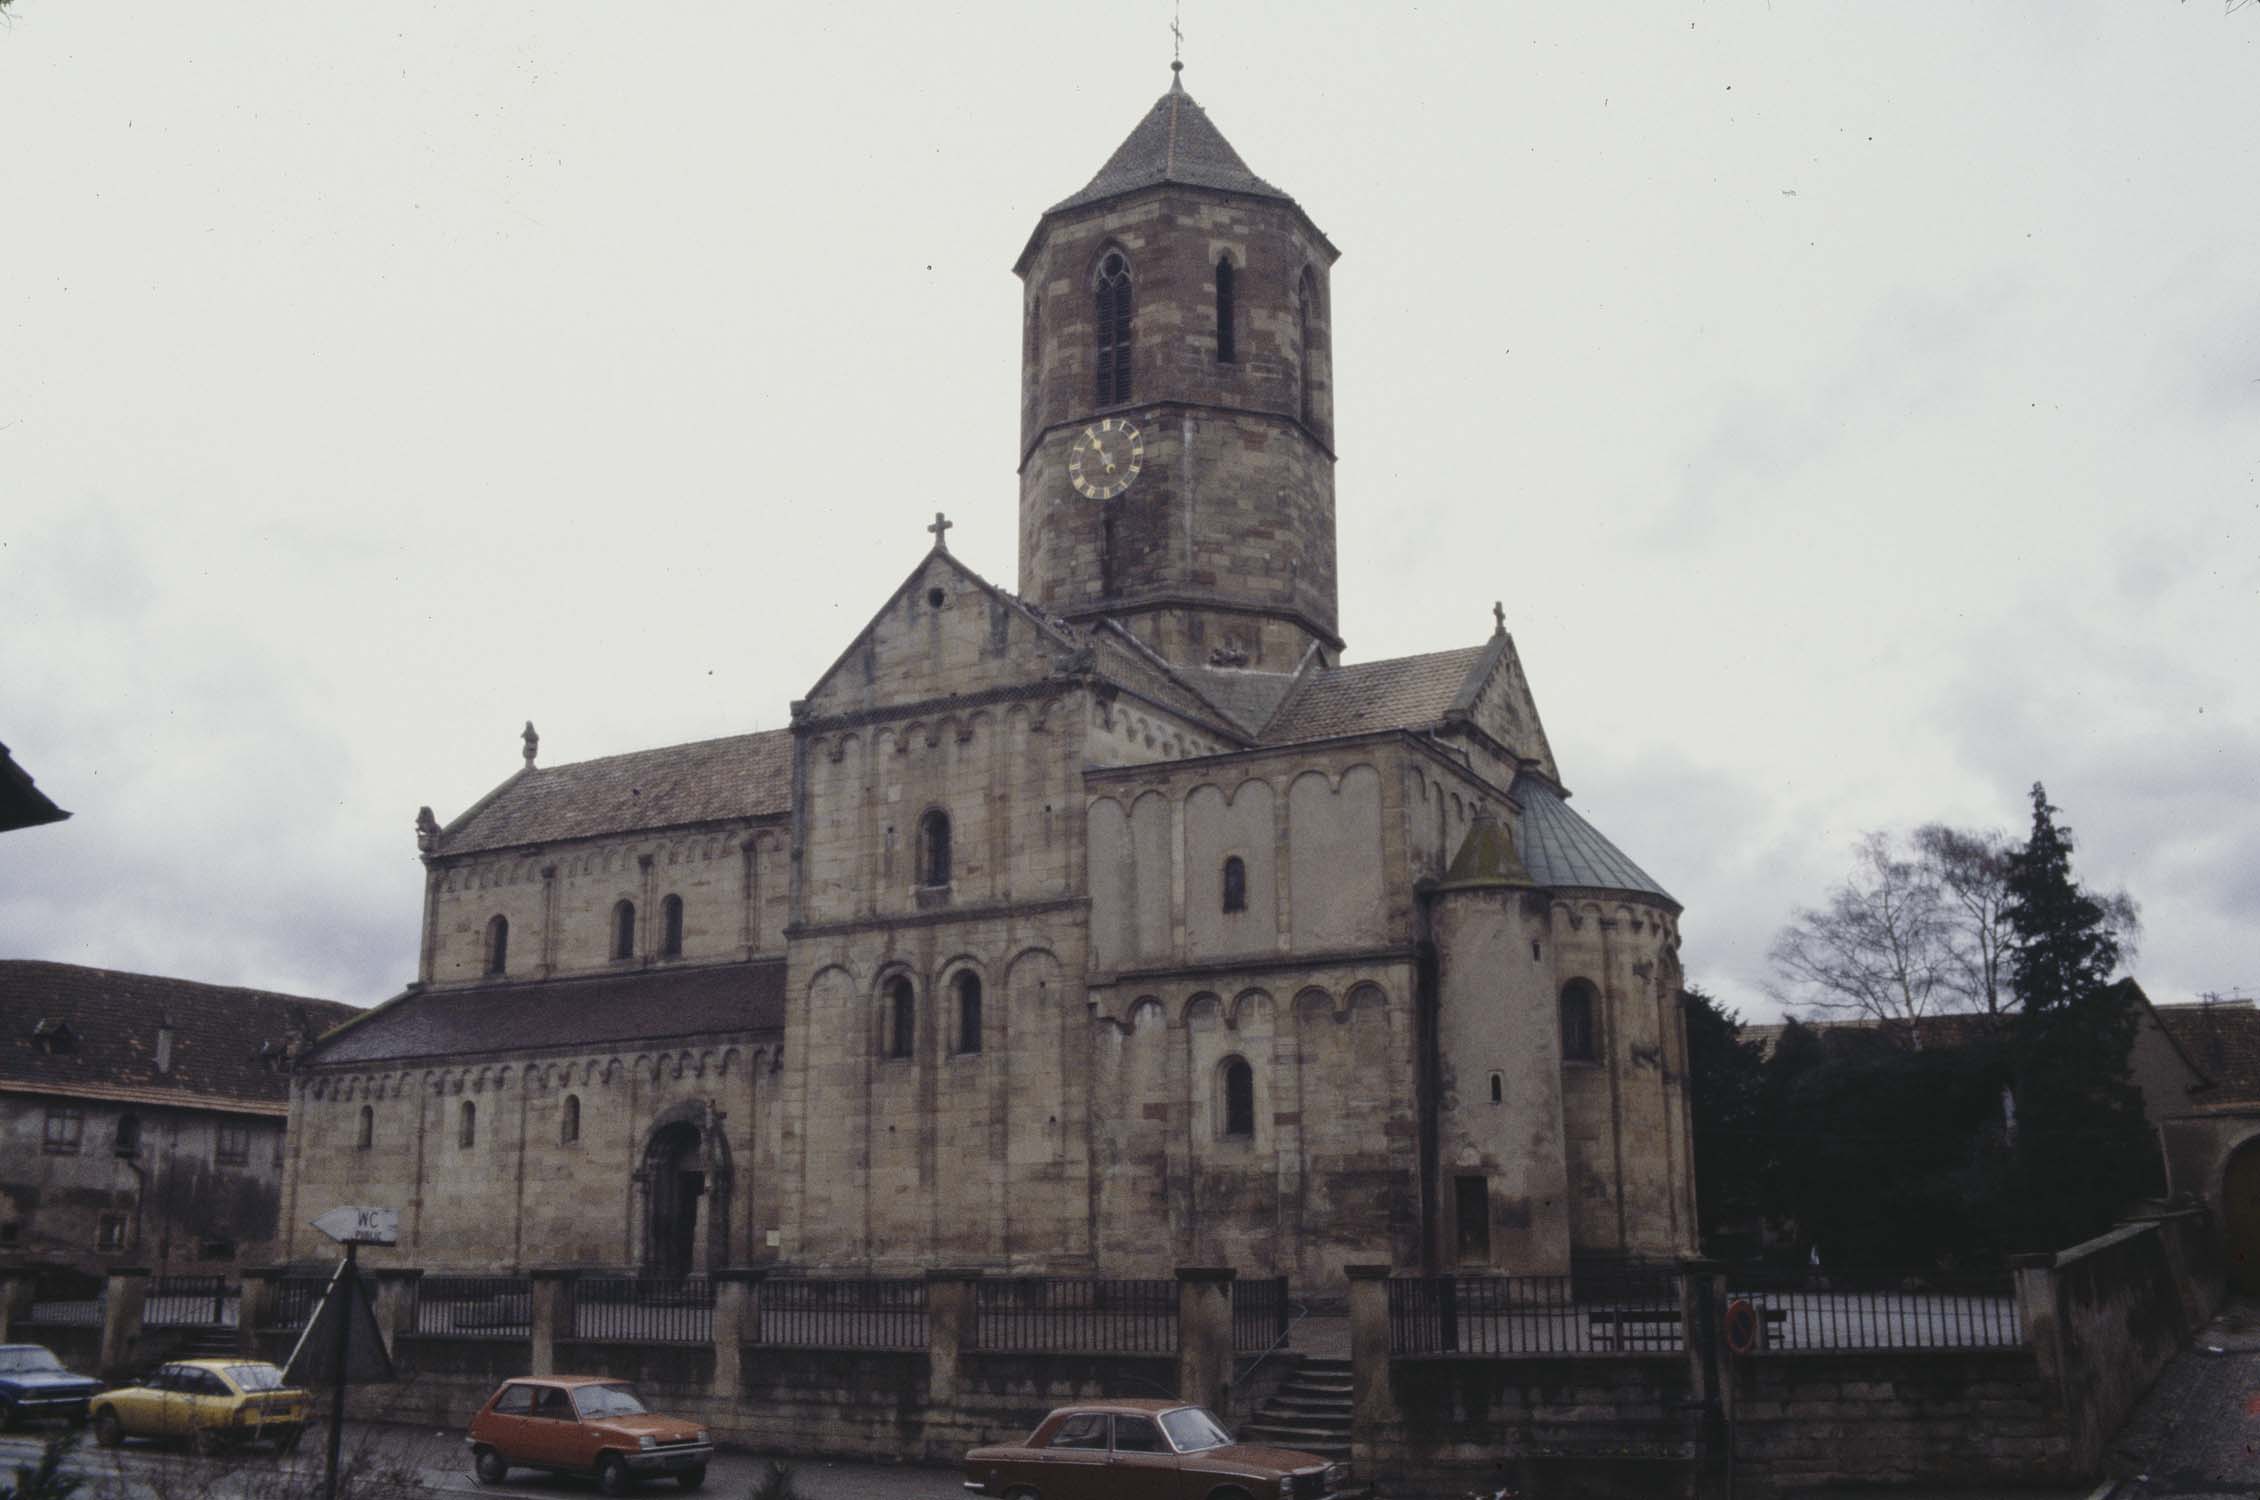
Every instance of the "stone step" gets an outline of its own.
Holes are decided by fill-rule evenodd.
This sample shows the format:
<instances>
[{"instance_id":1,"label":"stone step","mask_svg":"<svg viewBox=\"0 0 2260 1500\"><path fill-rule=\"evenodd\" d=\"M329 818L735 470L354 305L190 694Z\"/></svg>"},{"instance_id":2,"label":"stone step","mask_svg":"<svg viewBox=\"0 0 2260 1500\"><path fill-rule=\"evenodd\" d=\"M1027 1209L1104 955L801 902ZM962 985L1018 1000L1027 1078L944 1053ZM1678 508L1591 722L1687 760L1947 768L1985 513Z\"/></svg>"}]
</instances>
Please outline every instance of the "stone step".
<instances>
[{"instance_id":1,"label":"stone step","mask_svg":"<svg viewBox=\"0 0 2260 1500\"><path fill-rule=\"evenodd\" d=\"M1353 1398L1353 1389L1348 1383L1316 1382L1295 1378L1286 1382L1280 1387L1279 1394L1318 1400L1335 1400L1347 1402Z\"/></svg>"},{"instance_id":2,"label":"stone step","mask_svg":"<svg viewBox=\"0 0 2260 1500\"><path fill-rule=\"evenodd\" d=\"M1265 1415L1295 1415L1326 1423L1337 1421L1345 1423L1349 1420L1352 1408L1348 1401L1314 1400L1282 1396L1273 1398L1264 1408Z\"/></svg>"},{"instance_id":3,"label":"stone step","mask_svg":"<svg viewBox=\"0 0 2260 1500\"><path fill-rule=\"evenodd\" d=\"M1259 1424L1251 1424L1242 1433L1243 1440L1308 1453L1330 1460L1347 1459L1351 1446L1347 1440L1294 1428L1274 1428Z\"/></svg>"}]
</instances>

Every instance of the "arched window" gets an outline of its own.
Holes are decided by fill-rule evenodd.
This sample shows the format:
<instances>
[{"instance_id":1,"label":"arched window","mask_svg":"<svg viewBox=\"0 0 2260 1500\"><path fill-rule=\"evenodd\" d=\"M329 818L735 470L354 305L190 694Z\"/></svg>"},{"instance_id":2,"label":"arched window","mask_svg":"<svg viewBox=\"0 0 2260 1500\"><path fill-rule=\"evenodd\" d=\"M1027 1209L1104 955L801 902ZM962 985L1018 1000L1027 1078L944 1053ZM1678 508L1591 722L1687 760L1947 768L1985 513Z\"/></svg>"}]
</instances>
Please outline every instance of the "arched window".
<instances>
[{"instance_id":1,"label":"arched window","mask_svg":"<svg viewBox=\"0 0 2260 1500\"><path fill-rule=\"evenodd\" d=\"M1222 1101L1222 1135L1227 1138L1252 1138L1255 1132L1255 1110L1252 1066L1244 1059L1236 1056L1225 1060L1220 1069Z\"/></svg>"},{"instance_id":2,"label":"arched window","mask_svg":"<svg viewBox=\"0 0 2260 1500\"><path fill-rule=\"evenodd\" d=\"M886 1013L887 1032L885 1055L891 1058L906 1059L914 1057L916 1015L914 986L906 976L896 976L886 987L887 1004Z\"/></svg>"},{"instance_id":3,"label":"arched window","mask_svg":"<svg viewBox=\"0 0 2260 1500\"><path fill-rule=\"evenodd\" d=\"M133 1157L139 1154L141 1128L138 1116L130 1113L119 1116L116 1126L114 1144L114 1155L121 1157Z\"/></svg>"},{"instance_id":4,"label":"arched window","mask_svg":"<svg viewBox=\"0 0 2260 1500\"><path fill-rule=\"evenodd\" d=\"M665 958L680 958L683 951L683 901L679 895L669 894L662 903L662 925L661 956Z\"/></svg>"},{"instance_id":5,"label":"arched window","mask_svg":"<svg viewBox=\"0 0 2260 1500\"><path fill-rule=\"evenodd\" d=\"M487 927L485 949L485 973L490 976L505 975L507 966L508 925L507 918L497 913L490 921Z\"/></svg>"},{"instance_id":6,"label":"arched window","mask_svg":"<svg viewBox=\"0 0 2260 1500\"><path fill-rule=\"evenodd\" d=\"M560 1120L560 1140L562 1144L572 1144L578 1141L580 1134L580 1102L577 1095L567 1095L563 1101Z\"/></svg>"},{"instance_id":7,"label":"arched window","mask_svg":"<svg viewBox=\"0 0 2260 1500\"><path fill-rule=\"evenodd\" d=\"M940 809L931 809L922 816L919 826L918 877L920 885L928 887L947 886L952 880L952 860L951 828L948 814Z\"/></svg>"},{"instance_id":8,"label":"arched window","mask_svg":"<svg viewBox=\"0 0 2260 1500\"><path fill-rule=\"evenodd\" d=\"M1489 1076L1490 1101L1495 1104L1503 1103L1503 1075L1498 1072L1492 1072Z\"/></svg>"},{"instance_id":9,"label":"arched window","mask_svg":"<svg viewBox=\"0 0 2260 1500\"><path fill-rule=\"evenodd\" d=\"M1316 334L1315 326L1317 293L1315 278L1307 266L1299 279L1296 298L1296 313L1298 332L1298 382L1300 390L1300 417L1305 427L1315 427L1317 409L1316 388L1319 377L1320 353L1315 344Z\"/></svg>"},{"instance_id":10,"label":"arched window","mask_svg":"<svg viewBox=\"0 0 2260 1500\"><path fill-rule=\"evenodd\" d=\"M1237 855L1225 859L1222 871L1222 910L1226 913L1244 912L1247 906L1246 873L1244 861Z\"/></svg>"},{"instance_id":11,"label":"arched window","mask_svg":"<svg viewBox=\"0 0 2260 1500\"><path fill-rule=\"evenodd\" d=\"M1219 258L1215 274L1216 298L1216 332L1217 362L1228 364L1236 362L1234 327L1235 268L1227 254Z\"/></svg>"},{"instance_id":12,"label":"arched window","mask_svg":"<svg viewBox=\"0 0 2260 1500\"><path fill-rule=\"evenodd\" d=\"M983 996L981 983L977 975L968 970L959 973L953 982L957 1015L956 1051L962 1054L979 1053L982 1049Z\"/></svg>"},{"instance_id":13,"label":"arched window","mask_svg":"<svg viewBox=\"0 0 2260 1500\"><path fill-rule=\"evenodd\" d=\"M1101 263L1095 290L1096 351L1096 404L1104 406L1131 400L1131 343L1132 285L1126 259L1120 252L1110 252Z\"/></svg>"},{"instance_id":14,"label":"arched window","mask_svg":"<svg viewBox=\"0 0 2260 1500\"><path fill-rule=\"evenodd\" d=\"M623 899L614 906L612 920L612 957L616 960L631 959L635 954L636 918L634 902Z\"/></svg>"},{"instance_id":15,"label":"arched window","mask_svg":"<svg viewBox=\"0 0 2260 1500\"><path fill-rule=\"evenodd\" d=\"M476 1138L476 1109L474 1101L466 1100L461 1103L459 1113L459 1146L465 1150L474 1146Z\"/></svg>"},{"instance_id":16,"label":"arched window","mask_svg":"<svg viewBox=\"0 0 2260 1500\"><path fill-rule=\"evenodd\" d=\"M1560 998L1560 1026L1562 1058L1566 1061L1592 1062L1598 1058L1596 1027L1597 993L1593 985L1585 979L1573 979L1563 988Z\"/></svg>"},{"instance_id":17,"label":"arched window","mask_svg":"<svg viewBox=\"0 0 2260 1500\"><path fill-rule=\"evenodd\" d=\"M357 1149L370 1149L373 1145L373 1135L374 1119L372 1106L365 1104L359 1110Z\"/></svg>"}]
</instances>

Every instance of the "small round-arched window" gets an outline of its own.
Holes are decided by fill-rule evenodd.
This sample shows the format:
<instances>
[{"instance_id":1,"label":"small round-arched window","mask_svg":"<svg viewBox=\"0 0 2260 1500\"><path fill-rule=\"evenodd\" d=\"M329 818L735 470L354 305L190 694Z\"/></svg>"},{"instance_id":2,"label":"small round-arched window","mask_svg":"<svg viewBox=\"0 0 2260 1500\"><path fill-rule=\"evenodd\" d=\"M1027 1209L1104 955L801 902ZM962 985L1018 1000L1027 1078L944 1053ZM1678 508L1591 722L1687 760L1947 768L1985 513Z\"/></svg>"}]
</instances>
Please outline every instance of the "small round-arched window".
<instances>
[{"instance_id":1,"label":"small round-arched window","mask_svg":"<svg viewBox=\"0 0 2260 1500\"><path fill-rule=\"evenodd\" d=\"M1243 1058L1235 1056L1225 1060L1219 1068L1220 1114L1220 1134L1226 1138L1252 1138L1255 1132L1254 1084L1252 1066Z\"/></svg>"},{"instance_id":2,"label":"small round-arched window","mask_svg":"<svg viewBox=\"0 0 2260 1500\"><path fill-rule=\"evenodd\" d=\"M577 1095L567 1095L563 1101L560 1120L560 1140L562 1144L572 1144L578 1141L580 1134L580 1102Z\"/></svg>"},{"instance_id":3,"label":"small round-arched window","mask_svg":"<svg viewBox=\"0 0 2260 1500\"><path fill-rule=\"evenodd\" d=\"M474 1147L476 1139L476 1107L474 1101L466 1100L461 1103L459 1114L459 1147L465 1149Z\"/></svg>"},{"instance_id":4,"label":"small round-arched window","mask_svg":"<svg viewBox=\"0 0 2260 1500\"><path fill-rule=\"evenodd\" d=\"M1244 912L1247 908L1247 890L1246 867L1241 857L1234 855L1224 861L1221 878L1222 892L1222 909L1226 914Z\"/></svg>"},{"instance_id":5,"label":"small round-arched window","mask_svg":"<svg viewBox=\"0 0 2260 1500\"><path fill-rule=\"evenodd\" d=\"M974 1054L982 1051L983 1035L983 992L979 977L969 970L960 972L952 982L957 1014L956 1051L960 1054Z\"/></svg>"},{"instance_id":6,"label":"small round-arched window","mask_svg":"<svg viewBox=\"0 0 2260 1500\"><path fill-rule=\"evenodd\" d=\"M915 1050L915 990L908 977L899 975L889 981L885 991L886 999L885 1017L886 1029L884 1055L891 1058L906 1059L913 1057Z\"/></svg>"},{"instance_id":7,"label":"small round-arched window","mask_svg":"<svg viewBox=\"0 0 2260 1500\"><path fill-rule=\"evenodd\" d=\"M500 914L495 914L487 926L485 948L485 973L490 976L500 976L506 974L509 927L507 918Z\"/></svg>"},{"instance_id":8,"label":"small round-arched window","mask_svg":"<svg viewBox=\"0 0 2260 1500\"><path fill-rule=\"evenodd\" d=\"M636 917L634 902L622 898L614 907L612 922L613 933L612 944L612 958L616 960L632 959L635 951Z\"/></svg>"},{"instance_id":9,"label":"small round-arched window","mask_svg":"<svg viewBox=\"0 0 2260 1500\"><path fill-rule=\"evenodd\" d=\"M669 894L662 903L662 928L661 957L677 958L682 956L684 935L684 903L679 895Z\"/></svg>"},{"instance_id":10,"label":"small round-arched window","mask_svg":"<svg viewBox=\"0 0 2260 1500\"><path fill-rule=\"evenodd\" d=\"M372 1106L365 1104L360 1108L358 1126L357 1149L370 1149L373 1145L373 1133L374 1119Z\"/></svg>"},{"instance_id":11,"label":"small round-arched window","mask_svg":"<svg viewBox=\"0 0 2260 1500\"><path fill-rule=\"evenodd\" d=\"M1564 1061L1590 1062L1598 1060L1597 1014L1598 994L1590 980L1572 979L1561 991L1559 1007L1561 1055Z\"/></svg>"},{"instance_id":12,"label":"small round-arched window","mask_svg":"<svg viewBox=\"0 0 2260 1500\"><path fill-rule=\"evenodd\" d=\"M918 883L925 887L949 886L952 876L952 841L950 819L946 811L935 807L922 815L919 826L918 863Z\"/></svg>"}]
</instances>

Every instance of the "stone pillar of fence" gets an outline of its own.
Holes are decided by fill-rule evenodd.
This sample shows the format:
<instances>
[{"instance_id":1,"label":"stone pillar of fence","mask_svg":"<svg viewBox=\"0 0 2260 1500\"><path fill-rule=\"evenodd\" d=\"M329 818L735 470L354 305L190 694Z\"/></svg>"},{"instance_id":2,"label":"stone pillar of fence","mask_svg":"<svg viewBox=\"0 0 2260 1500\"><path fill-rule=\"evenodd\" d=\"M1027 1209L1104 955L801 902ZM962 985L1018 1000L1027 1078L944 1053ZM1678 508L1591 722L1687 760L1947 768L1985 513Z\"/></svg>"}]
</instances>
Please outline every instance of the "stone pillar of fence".
<instances>
[{"instance_id":1,"label":"stone pillar of fence","mask_svg":"<svg viewBox=\"0 0 2260 1500\"><path fill-rule=\"evenodd\" d=\"M1175 1272L1179 1287L1178 1400L1222 1411L1228 1402L1234 1361L1231 1292L1236 1273L1232 1268L1180 1267Z\"/></svg>"},{"instance_id":2,"label":"stone pillar of fence","mask_svg":"<svg viewBox=\"0 0 2260 1500\"><path fill-rule=\"evenodd\" d=\"M413 1331L417 1290L424 1272L421 1268L385 1267L362 1271L374 1282L373 1313L387 1353L397 1358L399 1351L399 1336Z\"/></svg>"},{"instance_id":3,"label":"stone pillar of fence","mask_svg":"<svg viewBox=\"0 0 2260 1500\"><path fill-rule=\"evenodd\" d=\"M35 1272L29 1267L0 1267L0 1344L10 1341L12 1325L27 1313L35 1290Z\"/></svg>"},{"instance_id":4,"label":"stone pillar of fence","mask_svg":"<svg viewBox=\"0 0 2260 1500\"><path fill-rule=\"evenodd\" d=\"M259 1335L274 1322L280 1281L287 1273L286 1266L246 1267L243 1272L237 1322L238 1353L257 1359L260 1355Z\"/></svg>"},{"instance_id":5,"label":"stone pillar of fence","mask_svg":"<svg viewBox=\"0 0 2260 1500\"><path fill-rule=\"evenodd\" d=\"M2032 1350L2043 1380L2062 1400L2065 1384L2062 1332L2059 1320L2056 1256L2052 1251L2008 1256L2014 1280L2016 1306L2025 1341Z\"/></svg>"},{"instance_id":6,"label":"stone pillar of fence","mask_svg":"<svg viewBox=\"0 0 2260 1500\"><path fill-rule=\"evenodd\" d=\"M710 1274L715 1298L710 1331L714 1349L713 1396L725 1400L735 1400L742 1391L743 1345L759 1337L759 1288L769 1271L761 1267L726 1268Z\"/></svg>"},{"instance_id":7,"label":"stone pillar of fence","mask_svg":"<svg viewBox=\"0 0 2260 1500\"><path fill-rule=\"evenodd\" d=\"M117 1267L107 1273L103 1324L97 1375L113 1384L126 1379L135 1363L142 1330L145 1303L151 1276L150 1269Z\"/></svg>"},{"instance_id":8,"label":"stone pillar of fence","mask_svg":"<svg viewBox=\"0 0 2260 1500\"><path fill-rule=\"evenodd\" d=\"M965 1268L935 1268L926 1273L929 1369L929 1404L938 1411L954 1410L958 1400L962 1352L975 1346L976 1287L981 1271ZM1225 1315L1227 1349L1230 1341L1229 1305Z\"/></svg>"},{"instance_id":9,"label":"stone pillar of fence","mask_svg":"<svg viewBox=\"0 0 2260 1500\"><path fill-rule=\"evenodd\" d=\"M1687 1363L1690 1407L1696 1421L1697 1467L1704 1493L1722 1493L1728 1475L1733 1381L1728 1377L1722 1327L1729 1292L1725 1266L1719 1261L1690 1258L1681 1260L1678 1279L1683 1352Z\"/></svg>"},{"instance_id":10,"label":"stone pillar of fence","mask_svg":"<svg viewBox=\"0 0 2260 1500\"><path fill-rule=\"evenodd\" d=\"M559 1337L571 1337L572 1330L565 1326L570 1309L572 1284L580 1274L577 1268L536 1268L528 1272L531 1290L531 1328L530 1375L545 1376L557 1373L555 1345Z\"/></svg>"},{"instance_id":11,"label":"stone pillar of fence","mask_svg":"<svg viewBox=\"0 0 2260 1500\"><path fill-rule=\"evenodd\" d=\"M1399 1417L1390 1380L1389 1280L1392 1269L1388 1264L1345 1265L1349 1296L1349 1323L1352 1390L1352 1461L1357 1473L1368 1476L1373 1472L1375 1447L1385 1429L1396 1423Z\"/></svg>"}]
</instances>

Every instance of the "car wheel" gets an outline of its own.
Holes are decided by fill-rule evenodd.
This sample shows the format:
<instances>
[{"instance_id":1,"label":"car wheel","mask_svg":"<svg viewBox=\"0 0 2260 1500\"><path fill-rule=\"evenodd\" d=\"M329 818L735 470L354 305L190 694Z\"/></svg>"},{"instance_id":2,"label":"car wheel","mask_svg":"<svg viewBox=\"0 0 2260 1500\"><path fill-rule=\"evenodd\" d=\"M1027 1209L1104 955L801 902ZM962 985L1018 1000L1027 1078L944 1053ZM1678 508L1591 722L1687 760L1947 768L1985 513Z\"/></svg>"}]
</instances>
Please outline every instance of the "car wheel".
<instances>
[{"instance_id":1,"label":"car wheel","mask_svg":"<svg viewBox=\"0 0 2260 1500\"><path fill-rule=\"evenodd\" d=\"M209 1457L217 1455L223 1446L223 1435L216 1429L208 1427L198 1427L193 1430L190 1439L192 1449L198 1456Z\"/></svg>"},{"instance_id":2,"label":"car wheel","mask_svg":"<svg viewBox=\"0 0 2260 1500\"><path fill-rule=\"evenodd\" d=\"M105 1408L98 1411L93 1418L93 1423L96 1440L99 1445L106 1448L117 1448L122 1442L125 1435L121 1422L113 1409Z\"/></svg>"},{"instance_id":3,"label":"car wheel","mask_svg":"<svg viewBox=\"0 0 2260 1500\"><path fill-rule=\"evenodd\" d=\"M510 1466L506 1458L495 1449L483 1446L476 1449L473 1456L473 1475L481 1484L494 1485L502 1483L506 1477Z\"/></svg>"},{"instance_id":4,"label":"car wheel","mask_svg":"<svg viewBox=\"0 0 2260 1500\"><path fill-rule=\"evenodd\" d=\"M702 1465L679 1473L675 1476L681 1489L685 1491L694 1491L702 1486L706 1477L706 1468Z\"/></svg>"},{"instance_id":5,"label":"car wheel","mask_svg":"<svg viewBox=\"0 0 2260 1500\"><path fill-rule=\"evenodd\" d=\"M616 1455L606 1455L600 1459L596 1468L596 1476L600 1488L605 1495L616 1497L629 1495L634 1490L634 1479L623 1459Z\"/></svg>"},{"instance_id":6,"label":"car wheel","mask_svg":"<svg viewBox=\"0 0 2260 1500\"><path fill-rule=\"evenodd\" d=\"M1038 1494L1034 1490L1023 1487L1011 1490L1006 1493L1005 1500L1039 1500Z\"/></svg>"}]
</instances>

